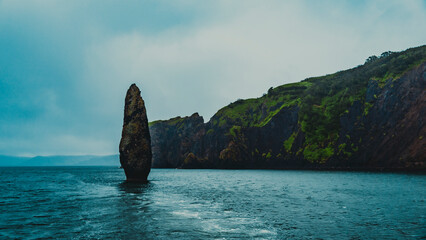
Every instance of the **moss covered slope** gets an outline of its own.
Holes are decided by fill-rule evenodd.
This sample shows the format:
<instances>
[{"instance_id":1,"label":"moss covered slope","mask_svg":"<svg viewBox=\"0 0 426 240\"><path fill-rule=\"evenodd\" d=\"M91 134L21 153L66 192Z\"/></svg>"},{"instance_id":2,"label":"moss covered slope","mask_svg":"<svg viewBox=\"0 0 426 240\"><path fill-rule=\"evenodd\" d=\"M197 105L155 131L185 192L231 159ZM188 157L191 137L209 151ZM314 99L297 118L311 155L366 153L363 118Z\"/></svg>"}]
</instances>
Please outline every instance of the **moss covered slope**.
<instances>
[{"instance_id":1,"label":"moss covered slope","mask_svg":"<svg viewBox=\"0 0 426 240\"><path fill-rule=\"evenodd\" d=\"M259 98L239 100L221 109L204 125L203 136L198 136L199 152L192 153L195 160L202 159L205 166L226 168L277 168L313 166L338 166L364 165L369 163L353 163L355 158L368 162L375 154L364 145L370 143L359 134L369 135L368 131L378 130L381 134L391 131L385 127L379 131L374 121L391 122L388 128L395 128L424 92L424 73L422 67L426 61L426 45L397 53L385 52L380 57L372 56L364 64L351 69L320 77L309 78L301 82L283 85L275 88L270 88L266 94ZM417 138L421 138L423 134L423 123L415 133ZM170 125L182 123L174 118L166 122ZM388 106L390 115L381 111ZM362 156L358 152L362 149L368 152ZM409 73L418 74L408 78ZM151 127L158 126L154 122ZM179 167L185 167L184 163ZM387 93L393 92L392 96Z\"/></svg>"}]
</instances>

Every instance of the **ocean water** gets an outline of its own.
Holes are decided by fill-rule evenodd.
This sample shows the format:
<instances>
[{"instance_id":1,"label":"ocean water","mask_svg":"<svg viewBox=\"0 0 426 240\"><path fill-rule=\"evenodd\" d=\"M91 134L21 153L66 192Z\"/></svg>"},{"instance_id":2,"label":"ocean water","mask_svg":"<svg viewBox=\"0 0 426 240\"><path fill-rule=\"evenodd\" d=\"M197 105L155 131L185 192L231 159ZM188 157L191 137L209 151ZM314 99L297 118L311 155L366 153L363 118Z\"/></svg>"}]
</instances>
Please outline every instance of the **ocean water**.
<instances>
[{"instance_id":1,"label":"ocean water","mask_svg":"<svg viewBox=\"0 0 426 240\"><path fill-rule=\"evenodd\" d=\"M148 184L125 184L123 170L115 167L52 167L10 168L0 168L0 239L189 239L231 239L235 238L266 239L424 239L426 235L426 175L384 173L248 170L196 170L152 169Z\"/></svg>"}]
</instances>

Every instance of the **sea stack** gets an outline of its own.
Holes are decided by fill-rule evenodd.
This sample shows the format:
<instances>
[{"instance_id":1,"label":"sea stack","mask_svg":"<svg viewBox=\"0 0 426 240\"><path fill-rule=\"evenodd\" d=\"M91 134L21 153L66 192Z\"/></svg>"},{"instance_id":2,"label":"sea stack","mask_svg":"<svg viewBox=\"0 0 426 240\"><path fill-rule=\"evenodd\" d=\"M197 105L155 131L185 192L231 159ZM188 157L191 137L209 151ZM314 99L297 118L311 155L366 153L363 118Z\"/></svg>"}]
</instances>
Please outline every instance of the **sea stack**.
<instances>
[{"instance_id":1,"label":"sea stack","mask_svg":"<svg viewBox=\"0 0 426 240\"><path fill-rule=\"evenodd\" d=\"M147 182L147 178L151 168L152 155L151 146L151 140L145 106L138 87L133 83L128 90L126 96L125 101L124 118L123 123L122 136L119 147L121 165L125 172L127 181L136 182Z\"/></svg>"}]
</instances>

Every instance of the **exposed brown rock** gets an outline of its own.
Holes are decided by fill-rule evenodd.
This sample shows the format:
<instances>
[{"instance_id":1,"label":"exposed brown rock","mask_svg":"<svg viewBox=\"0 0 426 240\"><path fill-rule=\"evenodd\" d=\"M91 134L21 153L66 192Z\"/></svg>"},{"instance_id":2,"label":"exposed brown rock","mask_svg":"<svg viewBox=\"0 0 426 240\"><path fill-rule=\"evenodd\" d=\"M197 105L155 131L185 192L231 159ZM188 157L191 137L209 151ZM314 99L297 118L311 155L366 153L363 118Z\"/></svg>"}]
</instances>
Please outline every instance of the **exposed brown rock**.
<instances>
[{"instance_id":1,"label":"exposed brown rock","mask_svg":"<svg viewBox=\"0 0 426 240\"><path fill-rule=\"evenodd\" d=\"M151 168L152 155L151 146L151 140L145 106L138 87L133 83L128 90L126 95L122 136L119 147L121 165L125 172L127 180L128 181L146 182Z\"/></svg>"},{"instance_id":2,"label":"exposed brown rock","mask_svg":"<svg viewBox=\"0 0 426 240\"><path fill-rule=\"evenodd\" d=\"M204 119L196 113L188 117L178 117L165 121L158 121L151 123L150 131L152 138L152 143L153 159L157 160L153 162L153 167L157 168L182 167L186 158L188 158L188 162L193 162L194 158L190 157L195 153L199 153L203 151L203 145L202 138L204 137L205 133ZM194 153L191 155L187 155L190 153Z\"/></svg>"}]
</instances>

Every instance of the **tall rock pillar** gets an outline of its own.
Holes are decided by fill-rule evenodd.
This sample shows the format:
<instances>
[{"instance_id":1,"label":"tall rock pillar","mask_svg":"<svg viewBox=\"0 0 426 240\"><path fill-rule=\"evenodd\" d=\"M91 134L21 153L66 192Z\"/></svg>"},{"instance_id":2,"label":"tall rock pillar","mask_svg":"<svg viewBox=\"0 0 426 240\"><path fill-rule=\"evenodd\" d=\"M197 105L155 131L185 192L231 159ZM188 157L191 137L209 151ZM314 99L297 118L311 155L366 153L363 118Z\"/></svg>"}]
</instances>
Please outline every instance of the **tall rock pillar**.
<instances>
[{"instance_id":1,"label":"tall rock pillar","mask_svg":"<svg viewBox=\"0 0 426 240\"><path fill-rule=\"evenodd\" d=\"M125 172L127 181L138 182L146 182L151 168L152 155L151 146L151 141L146 111L143 99L141 97L139 88L134 84L132 84L127 92L125 100L124 119L123 123L122 136L119 147L121 165Z\"/></svg>"}]
</instances>

